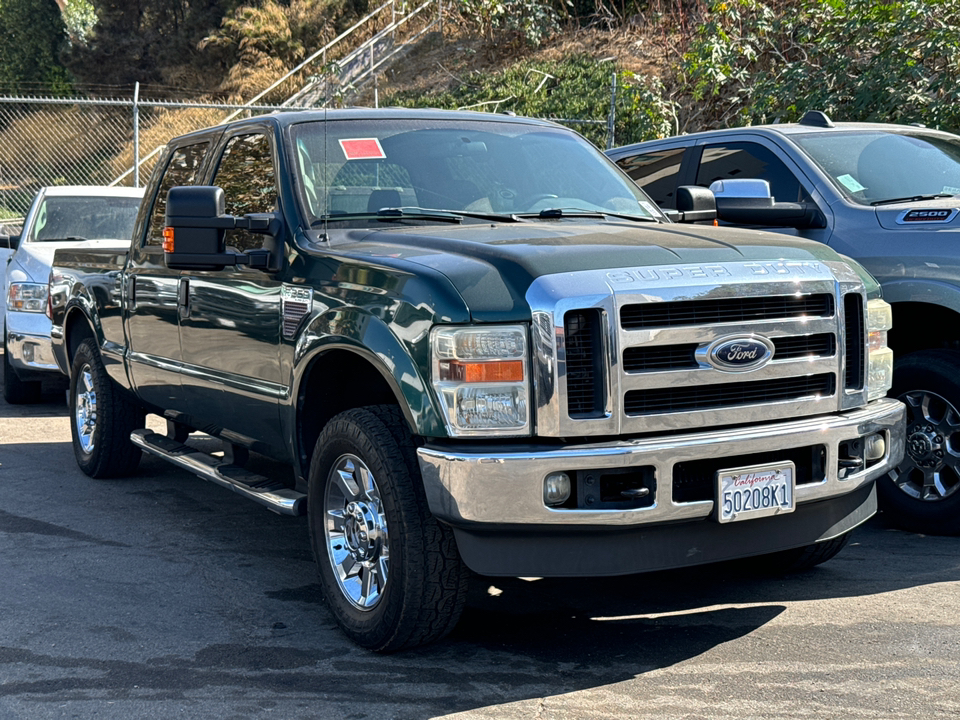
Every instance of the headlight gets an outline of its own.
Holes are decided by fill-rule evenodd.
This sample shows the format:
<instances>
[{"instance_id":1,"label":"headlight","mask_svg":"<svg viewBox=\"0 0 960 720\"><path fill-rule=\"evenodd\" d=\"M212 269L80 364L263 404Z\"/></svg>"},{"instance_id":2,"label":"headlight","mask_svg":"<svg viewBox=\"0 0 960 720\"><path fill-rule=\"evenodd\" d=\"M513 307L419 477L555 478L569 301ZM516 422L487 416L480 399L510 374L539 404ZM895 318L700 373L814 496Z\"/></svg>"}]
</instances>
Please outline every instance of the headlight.
<instances>
[{"instance_id":1,"label":"headlight","mask_svg":"<svg viewBox=\"0 0 960 720\"><path fill-rule=\"evenodd\" d=\"M516 436L530 434L529 393L526 328L522 326L497 326L493 327L436 327L431 333L432 363L432 382L443 409L448 431L452 436L484 435Z\"/></svg>"},{"instance_id":2,"label":"headlight","mask_svg":"<svg viewBox=\"0 0 960 720\"><path fill-rule=\"evenodd\" d=\"M867 308L868 356L867 371L867 397L868 401L880 398L887 394L892 384L893 368L893 352L887 345L887 332L892 326L892 310L890 305L884 301L879 299L868 300Z\"/></svg>"},{"instance_id":3,"label":"headlight","mask_svg":"<svg viewBox=\"0 0 960 720\"><path fill-rule=\"evenodd\" d=\"M48 285L33 283L10 283L7 304L8 309L24 312L33 312L42 313L46 312Z\"/></svg>"}]
</instances>

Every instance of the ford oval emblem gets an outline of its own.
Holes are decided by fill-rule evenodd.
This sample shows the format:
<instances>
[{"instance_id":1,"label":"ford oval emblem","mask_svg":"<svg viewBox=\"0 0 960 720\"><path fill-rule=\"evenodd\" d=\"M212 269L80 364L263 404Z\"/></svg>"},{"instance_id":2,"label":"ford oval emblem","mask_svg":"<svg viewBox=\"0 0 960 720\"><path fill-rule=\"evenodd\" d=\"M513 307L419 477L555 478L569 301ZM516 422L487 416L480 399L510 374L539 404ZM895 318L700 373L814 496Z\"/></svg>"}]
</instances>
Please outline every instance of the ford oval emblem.
<instances>
[{"instance_id":1,"label":"ford oval emblem","mask_svg":"<svg viewBox=\"0 0 960 720\"><path fill-rule=\"evenodd\" d=\"M755 370L765 365L773 355L774 347L771 341L761 336L753 335L722 338L708 347L706 354L706 359L709 364L717 369L732 372L741 372Z\"/></svg>"}]
</instances>

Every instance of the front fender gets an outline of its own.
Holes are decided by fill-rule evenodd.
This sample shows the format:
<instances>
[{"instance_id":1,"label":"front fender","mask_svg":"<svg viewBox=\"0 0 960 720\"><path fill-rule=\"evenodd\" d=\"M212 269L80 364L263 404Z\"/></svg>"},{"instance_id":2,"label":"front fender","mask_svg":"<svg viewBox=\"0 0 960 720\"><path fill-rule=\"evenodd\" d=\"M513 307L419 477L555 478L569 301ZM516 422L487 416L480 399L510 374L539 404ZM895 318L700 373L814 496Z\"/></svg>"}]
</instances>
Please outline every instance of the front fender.
<instances>
[{"instance_id":1,"label":"front fender","mask_svg":"<svg viewBox=\"0 0 960 720\"><path fill-rule=\"evenodd\" d=\"M887 302L893 304L900 302L914 302L942 306L960 314L960 287L952 283L919 279L906 279L885 282L881 285L883 298Z\"/></svg>"},{"instance_id":2,"label":"front fender","mask_svg":"<svg viewBox=\"0 0 960 720\"><path fill-rule=\"evenodd\" d=\"M424 318L408 326L396 328L406 336L402 340L391 326L379 317L359 307L341 307L316 316L301 334L296 344L294 359L294 397L299 396L306 370L319 354L336 349L347 349L368 360L390 386L414 434L429 437L445 437L446 429L440 411L429 388L429 331L433 324L430 319Z\"/></svg>"}]
</instances>

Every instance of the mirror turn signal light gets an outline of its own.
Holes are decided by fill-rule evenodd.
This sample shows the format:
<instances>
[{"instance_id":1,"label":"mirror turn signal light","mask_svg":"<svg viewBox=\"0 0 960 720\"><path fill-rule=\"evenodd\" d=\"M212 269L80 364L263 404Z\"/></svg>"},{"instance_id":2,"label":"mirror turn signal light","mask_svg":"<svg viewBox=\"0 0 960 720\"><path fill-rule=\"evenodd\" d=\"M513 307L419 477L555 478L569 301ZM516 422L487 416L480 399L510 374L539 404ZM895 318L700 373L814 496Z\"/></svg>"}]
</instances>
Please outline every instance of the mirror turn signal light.
<instances>
[{"instance_id":1,"label":"mirror turn signal light","mask_svg":"<svg viewBox=\"0 0 960 720\"><path fill-rule=\"evenodd\" d=\"M174 253L174 227L165 227L163 231L163 251L166 253Z\"/></svg>"}]
</instances>

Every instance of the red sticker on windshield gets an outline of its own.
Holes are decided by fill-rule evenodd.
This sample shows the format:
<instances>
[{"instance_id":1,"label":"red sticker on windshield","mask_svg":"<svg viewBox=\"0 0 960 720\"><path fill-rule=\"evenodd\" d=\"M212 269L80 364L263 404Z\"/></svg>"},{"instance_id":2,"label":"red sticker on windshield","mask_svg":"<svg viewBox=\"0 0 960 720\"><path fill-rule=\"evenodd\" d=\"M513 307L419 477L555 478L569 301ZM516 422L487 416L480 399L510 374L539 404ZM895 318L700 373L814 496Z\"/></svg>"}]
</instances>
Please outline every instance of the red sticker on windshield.
<instances>
[{"instance_id":1,"label":"red sticker on windshield","mask_svg":"<svg viewBox=\"0 0 960 720\"><path fill-rule=\"evenodd\" d=\"M364 159L385 159L385 154L377 138L362 138L358 139L341 139L339 142L347 160Z\"/></svg>"}]
</instances>

